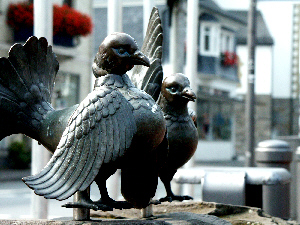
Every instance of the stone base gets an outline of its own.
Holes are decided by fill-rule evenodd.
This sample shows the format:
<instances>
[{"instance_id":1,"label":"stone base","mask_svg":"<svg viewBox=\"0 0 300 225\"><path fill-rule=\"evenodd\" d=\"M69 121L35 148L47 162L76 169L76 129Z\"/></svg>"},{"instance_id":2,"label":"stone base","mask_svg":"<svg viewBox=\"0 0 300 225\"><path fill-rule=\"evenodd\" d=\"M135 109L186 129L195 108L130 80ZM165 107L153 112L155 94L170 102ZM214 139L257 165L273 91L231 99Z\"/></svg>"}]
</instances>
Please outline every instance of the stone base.
<instances>
[{"instance_id":1,"label":"stone base","mask_svg":"<svg viewBox=\"0 0 300 225\"><path fill-rule=\"evenodd\" d=\"M286 221L279 218L272 217L263 212L263 210L257 208L242 206L227 205L223 204L206 202L184 201L186 202L181 202L163 203L159 205L154 205L153 208L154 220L159 221L163 220L169 224L222 224L220 220L215 223L210 223L204 222L207 217L204 215L214 216L210 222L213 222L214 217L227 221L235 225L273 225L278 224L282 225L297 224L296 222L290 221ZM91 211L91 216L94 218L123 219L122 218L126 219L141 218L141 210L136 209L124 210L117 210L117 209L111 212ZM189 216L186 214L187 217L182 217L181 223L177 223L176 219L179 214L183 216L182 212L187 212L202 216L202 219L205 218L203 223L198 216L197 223L189 223ZM172 222L166 219L171 217L172 218Z\"/></svg>"},{"instance_id":2,"label":"stone base","mask_svg":"<svg viewBox=\"0 0 300 225\"><path fill-rule=\"evenodd\" d=\"M296 222L290 221L285 221L279 218L272 217L264 213L261 209L248 207L227 205L214 203L187 201L186 202L166 203L153 206L153 217L147 218L141 218L141 210L136 209L124 210L116 210L109 212L95 211L91 210L91 221L74 221L67 219L60 218L56 220L0 220L0 224L5 225L11 224L34 225L92 225L96 224L107 225L163 225L227 225L231 224L236 225L274 225L278 224L283 225L297 224Z\"/></svg>"}]
</instances>

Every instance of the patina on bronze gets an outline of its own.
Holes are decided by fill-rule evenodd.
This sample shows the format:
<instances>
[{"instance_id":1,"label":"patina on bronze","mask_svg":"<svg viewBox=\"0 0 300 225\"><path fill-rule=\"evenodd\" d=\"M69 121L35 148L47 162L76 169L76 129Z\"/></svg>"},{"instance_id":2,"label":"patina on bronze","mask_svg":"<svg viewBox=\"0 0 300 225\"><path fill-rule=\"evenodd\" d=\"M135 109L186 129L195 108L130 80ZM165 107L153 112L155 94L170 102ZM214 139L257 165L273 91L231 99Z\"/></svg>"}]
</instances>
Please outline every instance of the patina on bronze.
<instances>
[{"instance_id":1,"label":"patina on bronze","mask_svg":"<svg viewBox=\"0 0 300 225\"><path fill-rule=\"evenodd\" d=\"M190 196L178 196L173 194L170 182L179 167L183 166L194 154L196 150L198 142L198 135L196 125L196 120L195 113L187 107L188 101L195 101L196 97L195 93L191 90L188 78L182 74L167 75L163 81L163 69L161 64L163 33L159 16L152 16L150 20L145 39L141 51L151 60L151 66L147 70L141 66L135 66L131 78L132 82L139 88L150 94L162 109L167 125L167 143L160 145L160 152L164 153L168 150L168 155L162 154L159 158L160 163L159 175L165 187L167 193L166 197L160 199L160 201L171 201L176 200L180 201L192 199Z\"/></svg>"},{"instance_id":2,"label":"patina on bronze","mask_svg":"<svg viewBox=\"0 0 300 225\"><path fill-rule=\"evenodd\" d=\"M38 194L48 198L63 200L71 196L77 191L84 191L94 180L98 186L101 194L101 199L96 202L91 201L87 195L83 195L80 202L70 203L65 206L70 207L82 207L95 209L110 210L114 208L127 208L133 206L137 208L145 208L156 192L158 171L156 149L163 140L166 129L165 121L161 110L150 96L134 87L129 78L125 73L135 65L144 65L149 66L149 59L139 51L136 43L132 37L124 33L115 33L108 36L100 46L94 63L108 73L97 78L94 90L81 102L71 116L55 152L49 163L39 174L24 178L24 182ZM106 180L115 172L117 168L121 168L121 176L122 180L121 189L123 196L127 202L116 202L109 197L106 188Z\"/></svg>"},{"instance_id":3,"label":"patina on bronze","mask_svg":"<svg viewBox=\"0 0 300 225\"><path fill-rule=\"evenodd\" d=\"M162 112L151 96L137 89L125 73L135 65L151 66L151 63L147 57L139 51L136 43L133 38L124 33L115 33L108 36L100 46L92 68L97 78L94 89L80 104L60 111L55 110L50 103L54 81L59 65L51 47L44 38L31 37L24 45L16 44L11 49L8 58L1 58L0 65L2 72L0 76L1 110L1 122L9 128L1 131L0 136L4 137L13 133L23 133L37 140L47 148L54 153L46 167L38 174L23 178L24 182L39 195L60 200L66 199L78 191L85 191L94 180L97 184L102 198L94 203L87 194L82 193L80 201L67 204L66 207L79 207L106 210L112 210L112 208L127 208L131 207L142 208L146 207L155 193L157 185L159 165L158 159L163 152L157 152L161 143L165 143L166 123ZM106 179L115 172L117 168L121 168L121 190L126 202L117 202L110 198L106 189Z\"/></svg>"},{"instance_id":4,"label":"patina on bronze","mask_svg":"<svg viewBox=\"0 0 300 225\"><path fill-rule=\"evenodd\" d=\"M182 196L174 195L171 189L171 181L178 168L181 167L189 161L194 154L196 150L198 142L198 134L194 119L193 117L195 114L188 110L187 105L189 101L195 101L196 97L195 93L191 90L189 81L187 77L180 73L167 76L164 80L162 85L160 99L159 97L158 103L162 109L167 123L167 129L169 148L167 159L159 171L159 176L165 187L167 193L166 197L160 199L160 201L170 201L176 200L180 201L192 199L190 196Z\"/></svg>"},{"instance_id":5,"label":"patina on bronze","mask_svg":"<svg viewBox=\"0 0 300 225\"><path fill-rule=\"evenodd\" d=\"M140 73L134 73L132 79L138 87L144 90L151 95L157 101L163 112L167 125L167 144L160 146L160 151L163 152L168 151L168 155L163 155L159 158L160 162L159 176L165 187L167 193L166 197L160 199L160 201L171 201L176 200L180 201L192 199L190 196L180 196L176 195L172 192L170 183L177 170L189 161L196 151L198 142L198 134L196 126L196 122L195 113L187 107L188 101L195 101L196 97L195 93L191 90L188 78L182 74L175 74L167 76L163 81L161 81L163 72L159 61L156 57L156 62L155 75L151 74L148 76L143 77Z\"/></svg>"},{"instance_id":6,"label":"patina on bronze","mask_svg":"<svg viewBox=\"0 0 300 225\"><path fill-rule=\"evenodd\" d=\"M194 140L195 136L194 127L190 126L190 118L187 114L187 102L195 98L191 91L187 91L190 83L181 75L175 75L171 83L175 82L180 89L181 93L172 97L178 102L174 104L166 95L169 83L169 77L162 83L163 75L161 63L162 49L162 29L158 11L155 7L151 15L145 40L141 52L132 36L124 33L114 33L108 36L100 46L93 65L93 71L96 78L94 89L80 104L61 110L55 110L50 103L55 77L60 65L45 38L30 37L24 45L17 44L12 47L9 53L9 57L0 59L1 72L0 77L0 121L5 129L0 129L0 138L16 133L22 133L36 140L46 147L53 155L46 167L38 174L23 178L23 181L39 195L49 198L60 200L66 199L76 192L80 192L78 201L67 203L64 207L83 208L106 211L115 208L144 208L150 204L152 198L155 194L159 175L166 186L168 201L190 199L189 197L173 195L169 183L178 167L186 162L193 154L195 145ZM118 168L121 169L121 192L126 201L118 202L109 197L106 187L106 181ZM91 200L86 190L94 180L98 186L101 196L100 200L96 201ZM193 142L192 146L177 145L174 137L179 136ZM172 109L171 122L176 118L176 129L172 129L169 121L170 111L170 105L181 107ZM183 161L178 160L173 156L179 153L179 148L188 150L180 155ZM134 67L132 81L125 73ZM189 129L183 135L179 134L183 129ZM156 103L157 99L163 110ZM166 134L168 124L168 140Z\"/></svg>"}]
</instances>

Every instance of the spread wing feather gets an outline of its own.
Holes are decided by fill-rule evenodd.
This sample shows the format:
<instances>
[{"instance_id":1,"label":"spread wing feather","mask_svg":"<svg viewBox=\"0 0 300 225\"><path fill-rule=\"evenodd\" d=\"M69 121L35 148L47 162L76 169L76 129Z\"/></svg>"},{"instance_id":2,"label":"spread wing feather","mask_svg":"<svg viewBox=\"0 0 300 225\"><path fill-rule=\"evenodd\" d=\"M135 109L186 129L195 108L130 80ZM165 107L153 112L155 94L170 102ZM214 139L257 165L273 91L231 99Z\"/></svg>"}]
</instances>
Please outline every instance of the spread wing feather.
<instances>
[{"instance_id":1,"label":"spread wing feather","mask_svg":"<svg viewBox=\"0 0 300 225\"><path fill-rule=\"evenodd\" d=\"M47 113L54 110L50 104L54 81L59 65L55 55L52 51L52 47L48 45L46 38L39 38L33 36L28 39L24 45L16 44L11 47L8 58L0 58L0 116L1 114L0 121L1 127L5 127L8 129L0 129L0 139L15 133L22 133L35 139L38 139L40 135L41 122ZM44 141L38 140L42 143Z\"/></svg>"},{"instance_id":2,"label":"spread wing feather","mask_svg":"<svg viewBox=\"0 0 300 225\"><path fill-rule=\"evenodd\" d=\"M163 70L161 65L162 51L163 33L161 23L161 18L160 20L158 9L154 7L150 16L149 22L146 34L143 45L141 50L150 60L150 67L148 68L138 65L134 67L132 74L131 79L134 85L138 88L145 91L152 96L155 101L158 99L160 92L163 76Z\"/></svg>"},{"instance_id":3,"label":"spread wing feather","mask_svg":"<svg viewBox=\"0 0 300 225\"><path fill-rule=\"evenodd\" d=\"M23 178L23 181L39 195L49 198L54 198L60 200L66 199L72 195L77 191L85 190L92 182L98 173L103 163L108 163L116 160L123 155L125 151L130 145L132 138L136 131L136 124L132 113L133 108L127 100L123 97L119 91L105 86L102 86L90 93L87 97L78 107L70 118L68 125L63 134L57 149L49 162L41 172L35 175Z\"/></svg>"}]
</instances>

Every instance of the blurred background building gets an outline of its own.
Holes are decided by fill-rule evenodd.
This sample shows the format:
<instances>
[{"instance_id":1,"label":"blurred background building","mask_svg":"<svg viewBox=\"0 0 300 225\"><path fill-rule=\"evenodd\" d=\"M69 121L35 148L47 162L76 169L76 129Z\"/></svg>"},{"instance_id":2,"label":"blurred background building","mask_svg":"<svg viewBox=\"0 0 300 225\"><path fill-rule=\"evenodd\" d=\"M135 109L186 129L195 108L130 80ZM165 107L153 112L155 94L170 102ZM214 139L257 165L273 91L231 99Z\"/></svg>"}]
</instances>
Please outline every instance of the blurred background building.
<instances>
[{"instance_id":1,"label":"blurred background building","mask_svg":"<svg viewBox=\"0 0 300 225\"><path fill-rule=\"evenodd\" d=\"M247 90L247 14L250 0L240 1L236 0L200 0L198 20L197 74L193 74L197 89L197 106L199 141L198 149L195 157L197 161L207 161L230 160L243 157L245 153L245 97ZM256 75L255 91L256 95L256 142L280 136L293 135L298 134L298 99L299 65L298 50L299 41L293 33L297 27L299 32L299 11L295 2L284 1L278 2L268 2L258 1L257 6L258 11L257 18ZM82 13L91 17L93 21L93 32L85 36L74 36L71 46L63 46L59 43L54 43L53 51L57 54L60 67L55 86L55 94L53 100L55 107L65 107L81 101L90 91L93 85L93 79L91 69L91 64L100 44L107 34L107 0L80 1L76 0L71 1L53 0L54 4L61 5L65 3ZM162 19L164 32L163 63L165 74L176 72L185 73L186 57L186 33L187 1L183 0L172 1L156 0L152 3L159 8ZM143 0L122 0L123 10L121 19L123 24L122 30L135 38L140 47L143 42ZM7 24L7 11L11 3L18 3L20 0L1 0L0 5L0 56L7 57L7 53L10 47L15 41L14 28ZM176 42L176 49L177 53L176 65L172 65L170 45L174 36L172 24L176 24L177 33ZM0 142L0 162L2 166L7 156L8 138ZM176 23L172 22L170 10L176 19Z\"/></svg>"},{"instance_id":2,"label":"blurred background building","mask_svg":"<svg viewBox=\"0 0 300 225\"><path fill-rule=\"evenodd\" d=\"M53 98L53 103L56 108L61 108L73 105L83 100L90 91L92 86L91 69L91 65L94 55L92 48L93 42L93 35L90 33L93 29L93 25L91 22L89 31L85 36L79 34L83 31L78 27L81 23L85 23L85 15L92 19L93 15L93 1L70 1L54 0L53 3L56 7L53 12L57 22L53 22L62 28L54 37L54 41L53 50L56 54L59 62L59 71L55 82L55 86ZM30 5L29 1L4 0L0 2L0 57L7 57L10 48L15 42L24 43L28 37L32 35L33 30L32 23L32 4ZM7 159L9 154L8 149L13 140L20 142L27 139L20 135L14 135L6 138L0 142L0 168L9 166ZM66 34L62 22L65 15L69 15L69 27L73 29L67 35L58 35L62 33ZM69 7L61 7L63 3L68 4ZM27 141L30 146L31 142ZM11 10L9 15L8 10ZM77 11L72 11L73 8Z\"/></svg>"},{"instance_id":3,"label":"blurred background building","mask_svg":"<svg viewBox=\"0 0 300 225\"><path fill-rule=\"evenodd\" d=\"M245 97L247 90L247 14L250 1L243 1L227 0L223 1L211 0L200 0L199 4L198 35L198 73L194 75L197 83L197 104L199 143L195 159L199 161L206 160L214 161L223 160L229 160L245 156ZM284 1L274 2L263 2L258 1L257 8L256 72L255 92L256 96L256 114L255 123L256 127L255 138L256 142L280 136L298 135L298 76L297 63L292 64L292 60L298 53L292 33L297 15L295 2ZM172 24L169 5L173 5L172 12L176 11L178 35L177 40L177 51L176 72L185 72L186 24L187 7L185 1L153 1L159 9L163 22L164 36L163 61L165 74L172 73L173 69L170 60L170 44L172 37ZM133 36L141 47L143 38L142 18L143 14L143 1L123 1L123 31ZM105 36L106 26L106 1L102 0L97 0L94 5L95 19L95 42L94 53Z\"/></svg>"},{"instance_id":4,"label":"blurred background building","mask_svg":"<svg viewBox=\"0 0 300 225\"><path fill-rule=\"evenodd\" d=\"M199 142L195 157L195 161L201 165L234 165L239 161L242 166L246 151L245 140L245 101L247 93L248 53L247 41L248 11L251 0L198 0L197 29L197 64L196 74L185 74L193 79L193 86L197 94L196 109L198 120ZM255 121L255 142L271 139L278 139L296 136L299 144L298 130L299 118L299 50L300 4L295 1L269 1L257 0L257 22L255 90L256 106ZM73 105L83 100L92 89L94 79L91 70L91 66L99 45L108 33L108 4L114 1L102 0L81 1L77 0L53 0L53 4L62 9L64 13L58 14L54 12L54 22L55 26L53 50L56 54L60 65L60 69L56 79L53 100L53 105L57 108L62 108ZM163 67L165 75L176 72L186 73L187 47L187 0L152 0L153 5L159 8L164 32L163 55ZM28 36L32 35L32 17L28 13L32 8L23 6L24 0L0 0L0 57L7 57L10 47L17 42L24 43ZM14 168L19 170L30 166L30 142L22 135L14 135L0 141L0 169ZM122 0L122 12L118 15L122 25L121 30L135 38L139 46L142 47L144 32L143 22L145 0ZM69 30L56 25L62 23L62 15L75 9L69 16L68 28L74 27L68 37L59 37L55 34ZM91 30L76 27L85 20L80 19L83 14L92 19ZM14 13L10 14L11 4L15 5ZM8 163L12 161L17 162L13 165ZM115 189L118 184L112 182ZM221 161L230 162L221 164Z\"/></svg>"}]
</instances>

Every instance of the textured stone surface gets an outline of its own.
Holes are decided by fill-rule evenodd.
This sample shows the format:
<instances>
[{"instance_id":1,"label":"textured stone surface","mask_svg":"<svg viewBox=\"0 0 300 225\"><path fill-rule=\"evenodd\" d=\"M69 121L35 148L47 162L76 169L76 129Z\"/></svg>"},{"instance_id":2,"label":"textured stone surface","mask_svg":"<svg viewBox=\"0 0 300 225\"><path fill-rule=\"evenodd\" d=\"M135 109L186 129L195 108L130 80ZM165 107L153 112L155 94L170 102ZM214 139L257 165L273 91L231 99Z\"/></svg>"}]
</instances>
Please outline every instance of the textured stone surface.
<instances>
[{"instance_id":1,"label":"textured stone surface","mask_svg":"<svg viewBox=\"0 0 300 225\"><path fill-rule=\"evenodd\" d=\"M188 225L192 224L199 225L230 225L231 223L225 220L219 218L215 216L202 214L198 214L187 212L178 212L174 213L171 213L158 215L156 220L158 221L161 220L165 222L167 223L165 224L181 225L185 224Z\"/></svg>"},{"instance_id":2,"label":"textured stone surface","mask_svg":"<svg viewBox=\"0 0 300 225\"><path fill-rule=\"evenodd\" d=\"M213 203L203 202L188 201L186 202L181 202L165 203L158 205L153 206L154 218L156 220L160 220L163 218L170 224L192 224L187 221L188 217L186 218L185 223L170 223L170 221L166 220L173 213L178 213L187 212L196 214L201 215L207 215L216 216L221 219L223 219L235 225L281 225L298 224L295 222L289 221L285 221L279 218L275 218L268 215L264 213L261 209L241 206L236 206ZM129 210L115 210L111 212L91 212L91 215L95 217L108 218L139 218L141 214L140 210L134 209ZM221 223L215 223L218 224L223 224Z\"/></svg>"},{"instance_id":3,"label":"textured stone surface","mask_svg":"<svg viewBox=\"0 0 300 225\"><path fill-rule=\"evenodd\" d=\"M136 209L124 210L115 210L111 212L91 211L92 221L83 221L83 222L60 218L56 220L0 220L0 225L6 225L10 224L17 225L87 225L94 225L98 224L105 225L180 225L225 225L229 224L238 225L286 225L297 224L296 222L290 221L285 221L281 219L272 217L264 213L261 209L248 207L227 205L222 204L201 202L187 201L189 202L177 203L165 203L153 206L154 216L147 219L141 218L141 211Z\"/></svg>"},{"instance_id":4,"label":"textured stone surface","mask_svg":"<svg viewBox=\"0 0 300 225\"><path fill-rule=\"evenodd\" d=\"M6 220L0 221L0 223L5 225L8 224L13 224L15 225L20 224L25 225L29 224L36 225L79 225L93 225L97 224L106 225L230 225L231 223L225 220L219 218L215 216L209 215L196 214L188 212L179 212L177 213L173 213L163 214L147 219L96 219L93 221L85 221L83 222L67 220L68 221L58 220L57 221L51 220L20 220L16 221L10 220Z\"/></svg>"}]
</instances>

